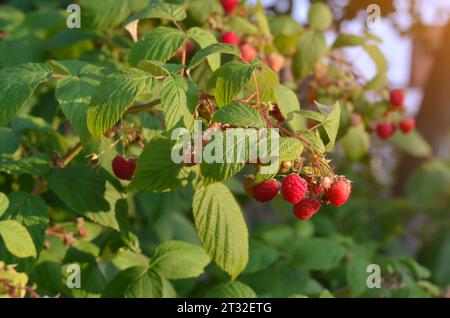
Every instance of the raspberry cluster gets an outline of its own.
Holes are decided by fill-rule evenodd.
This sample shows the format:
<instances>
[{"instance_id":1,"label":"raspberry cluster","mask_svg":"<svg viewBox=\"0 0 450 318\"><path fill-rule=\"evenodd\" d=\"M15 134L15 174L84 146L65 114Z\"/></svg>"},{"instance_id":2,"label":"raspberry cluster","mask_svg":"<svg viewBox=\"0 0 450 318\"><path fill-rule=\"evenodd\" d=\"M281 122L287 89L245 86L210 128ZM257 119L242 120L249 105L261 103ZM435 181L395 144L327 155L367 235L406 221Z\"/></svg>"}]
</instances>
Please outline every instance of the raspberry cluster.
<instances>
[{"instance_id":1,"label":"raspberry cluster","mask_svg":"<svg viewBox=\"0 0 450 318\"><path fill-rule=\"evenodd\" d=\"M267 180L253 186L246 185L245 187L252 197L259 202L267 202L273 199L280 191L284 200L293 204L293 214L300 220L305 221L309 219L320 210L322 204L331 204L339 207L348 201L351 191L351 182L343 176L335 176L331 178L327 176L318 179L310 176L306 177L306 179L295 173L291 173L283 178L281 185L278 180L274 179Z\"/></svg>"},{"instance_id":2,"label":"raspberry cluster","mask_svg":"<svg viewBox=\"0 0 450 318\"><path fill-rule=\"evenodd\" d=\"M398 128L405 134L410 133L415 127L415 118L404 118L396 122L388 121L384 121L377 124L376 128L376 132L379 138L385 140L389 139L395 132ZM390 91L390 96L389 100L391 107L391 111L396 111L402 113L404 112L404 91L400 89L394 89Z\"/></svg>"}]
</instances>

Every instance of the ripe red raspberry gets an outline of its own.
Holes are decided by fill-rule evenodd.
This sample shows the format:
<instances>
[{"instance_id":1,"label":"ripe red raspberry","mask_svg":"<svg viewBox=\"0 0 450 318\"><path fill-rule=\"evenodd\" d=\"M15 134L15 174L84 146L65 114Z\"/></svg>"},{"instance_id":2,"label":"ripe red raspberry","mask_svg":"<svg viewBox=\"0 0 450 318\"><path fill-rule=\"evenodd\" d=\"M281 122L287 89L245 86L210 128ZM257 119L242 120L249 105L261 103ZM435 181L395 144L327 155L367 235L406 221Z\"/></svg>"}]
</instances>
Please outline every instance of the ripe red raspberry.
<instances>
[{"instance_id":1,"label":"ripe red raspberry","mask_svg":"<svg viewBox=\"0 0 450 318\"><path fill-rule=\"evenodd\" d=\"M136 160L134 159L128 159L118 155L113 159L112 164L112 168L114 173L117 178L124 180L131 180L133 176L136 166Z\"/></svg>"},{"instance_id":2,"label":"ripe red raspberry","mask_svg":"<svg viewBox=\"0 0 450 318\"><path fill-rule=\"evenodd\" d=\"M337 178L333 184L326 191L326 196L330 203L336 206L341 206L345 203L346 203L350 195L351 191L351 182L344 177L340 177L342 178Z\"/></svg>"},{"instance_id":3,"label":"ripe red raspberry","mask_svg":"<svg viewBox=\"0 0 450 318\"><path fill-rule=\"evenodd\" d=\"M410 132L414 129L415 125L415 119L413 118L406 118L408 119L403 119L403 120L399 122L399 127L402 132L406 134Z\"/></svg>"},{"instance_id":4,"label":"ripe red raspberry","mask_svg":"<svg viewBox=\"0 0 450 318\"><path fill-rule=\"evenodd\" d=\"M280 72L284 65L285 61L283 55L276 53L272 53L266 58L265 63L275 72Z\"/></svg>"},{"instance_id":5,"label":"ripe red raspberry","mask_svg":"<svg viewBox=\"0 0 450 318\"><path fill-rule=\"evenodd\" d=\"M284 199L290 203L295 204L301 201L305 196L307 192L308 185L305 179L301 178L298 174L292 173L284 178L282 182L282 194Z\"/></svg>"},{"instance_id":6,"label":"ripe red raspberry","mask_svg":"<svg viewBox=\"0 0 450 318\"><path fill-rule=\"evenodd\" d=\"M321 206L320 202L318 200L311 198L307 197L298 203L294 205L293 214L299 219L303 221L305 221L311 218L314 214L318 212Z\"/></svg>"},{"instance_id":7,"label":"ripe red raspberry","mask_svg":"<svg viewBox=\"0 0 450 318\"><path fill-rule=\"evenodd\" d=\"M403 106L404 98L404 91L400 89L394 89L390 91L390 103L395 107L399 107Z\"/></svg>"},{"instance_id":8,"label":"ripe red raspberry","mask_svg":"<svg viewBox=\"0 0 450 318\"><path fill-rule=\"evenodd\" d=\"M390 138L395 132L396 129L395 126L390 123L378 123L376 129L377 134L379 137L380 138L385 140Z\"/></svg>"},{"instance_id":9,"label":"ripe red raspberry","mask_svg":"<svg viewBox=\"0 0 450 318\"><path fill-rule=\"evenodd\" d=\"M234 12L239 1L240 0L221 0L221 4L224 10L227 14L231 14Z\"/></svg>"},{"instance_id":10,"label":"ripe red raspberry","mask_svg":"<svg viewBox=\"0 0 450 318\"><path fill-rule=\"evenodd\" d=\"M240 46L242 57L245 61L249 62L254 58L257 56L257 52L255 48L248 44L244 44Z\"/></svg>"},{"instance_id":11,"label":"ripe red raspberry","mask_svg":"<svg viewBox=\"0 0 450 318\"><path fill-rule=\"evenodd\" d=\"M223 34L220 39L220 42L236 46L238 45L240 40L238 35L236 33L232 32L227 32Z\"/></svg>"},{"instance_id":12,"label":"ripe red raspberry","mask_svg":"<svg viewBox=\"0 0 450 318\"><path fill-rule=\"evenodd\" d=\"M256 185L251 189L251 193L254 199L258 201L259 202L266 202L271 200L278 194L279 188L279 182L275 179L272 179L265 181Z\"/></svg>"}]
</instances>

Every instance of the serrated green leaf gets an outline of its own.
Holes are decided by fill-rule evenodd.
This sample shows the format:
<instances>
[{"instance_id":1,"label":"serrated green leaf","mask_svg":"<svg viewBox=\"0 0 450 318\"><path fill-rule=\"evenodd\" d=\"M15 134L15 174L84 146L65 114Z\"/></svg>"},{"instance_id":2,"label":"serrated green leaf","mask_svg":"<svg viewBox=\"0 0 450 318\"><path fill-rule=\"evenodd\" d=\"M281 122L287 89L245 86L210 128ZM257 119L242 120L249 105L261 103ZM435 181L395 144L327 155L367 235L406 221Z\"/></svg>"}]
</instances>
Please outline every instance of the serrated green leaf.
<instances>
[{"instance_id":1,"label":"serrated green leaf","mask_svg":"<svg viewBox=\"0 0 450 318\"><path fill-rule=\"evenodd\" d=\"M166 138L161 136L156 136L148 142L138 160L135 174L129 187L133 190L146 190L154 192L160 192L167 191L181 187L186 185L189 177L189 169L185 168L182 164L177 164L172 160L171 153L174 143Z\"/></svg>"},{"instance_id":2,"label":"serrated green leaf","mask_svg":"<svg viewBox=\"0 0 450 318\"><path fill-rule=\"evenodd\" d=\"M105 0L101 1L93 0L86 0L81 3L81 11L83 14L83 28L92 29L98 31L102 31L107 29L116 27L123 23L132 12L140 7L136 5L137 1L133 0L123 0L119 1L115 0Z\"/></svg>"},{"instance_id":3,"label":"serrated green leaf","mask_svg":"<svg viewBox=\"0 0 450 318\"><path fill-rule=\"evenodd\" d=\"M183 67L179 64L175 64L165 63L158 61L152 61L144 60L139 62L138 67L140 69L145 71L154 76L164 76L179 72L181 71Z\"/></svg>"},{"instance_id":4,"label":"serrated green leaf","mask_svg":"<svg viewBox=\"0 0 450 318\"><path fill-rule=\"evenodd\" d=\"M275 101L274 89L280 84L278 76L268 65L263 64L260 71L256 72L256 79L258 86L260 97L260 101L265 102L271 102ZM250 81L247 88L251 93L256 91L255 83L254 81Z\"/></svg>"},{"instance_id":5,"label":"serrated green leaf","mask_svg":"<svg viewBox=\"0 0 450 318\"><path fill-rule=\"evenodd\" d=\"M23 192L12 192L8 194L9 206L7 210L0 216L0 220L13 220L18 222L27 229L28 233L30 234L37 253L39 253L43 246L45 235L45 230L48 224L48 215L46 203L42 198L30 195ZM30 257L26 258L19 258L9 253L3 242L0 239L0 259L8 264L17 264L20 271L29 271L31 267L36 259Z\"/></svg>"},{"instance_id":6,"label":"serrated green leaf","mask_svg":"<svg viewBox=\"0 0 450 318\"><path fill-rule=\"evenodd\" d=\"M238 130L227 130L226 132L217 134L212 141L204 148L203 155L203 160L200 167L202 181L204 186L214 183L228 180L229 179L243 169L248 158L249 147L247 142L247 138L243 130L242 133L232 134ZM214 150L220 149L220 152L215 154L213 158L218 158L212 162L204 159L205 155L208 155L213 152L213 148L214 146ZM227 134L229 135L228 139L232 142L227 144Z\"/></svg>"},{"instance_id":7,"label":"serrated green leaf","mask_svg":"<svg viewBox=\"0 0 450 318\"><path fill-rule=\"evenodd\" d=\"M366 40L362 37L357 35L351 34L339 33L335 41L332 46L332 47L336 49L348 46L357 46L364 45Z\"/></svg>"},{"instance_id":8,"label":"serrated green leaf","mask_svg":"<svg viewBox=\"0 0 450 318\"><path fill-rule=\"evenodd\" d=\"M334 18L330 9L326 4L322 3L313 3L309 9L308 14L308 22L310 26L314 29L320 30L324 30L330 27Z\"/></svg>"},{"instance_id":9,"label":"serrated green leaf","mask_svg":"<svg viewBox=\"0 0 450 318\"><path fill-rule=\"evenodd\" d=\"M322 126L326 132L329 140L327 145L326 148L327 151L331 151L333 150L339 128L341 113L340 103L336 103L326 115L324 121L322 122Z\"/></svg>"},{"instance_id":10,"label":"serrated green leaf","mask_svg":"<svg viewBox=\"0 0 450 318\"><path fill-rule=\"evenodd\" d=\"M307 131L302 133L301 136L307 140L314 148L315 150L321 152L319 153L324 153L326 149L324 144L317 130L313 130L315 131ZM305 146L310 146L306 143L304 143Z\"/></svg>"},{"instance_id":11,"label":"serrated green leaf","mask_svg":"<svg viewBox=\"0 0 450 318\"><path fill-rule=\"evenodd\" d=\"M98 173L93 171L87 166L79 164L69 166L63 169L56 169L49 175L47 179L49 187L70 209L84 216L101 225L112 228L118 231L126 232L128 230L127 209L127 204L120 193L107 181L105 170Z\"/></svg>"},{"instance_id":12,"label":"serrated green leaf","mask_svg":"<svg viewBox=\"0 0 450 318\"><path fill-rule=\"evenodd\" d=\"M202 274L205 268L211 260L202 247L180 241L168 241L159 245L155 251L149 265L152 269L159 273L163 278L170 279L182 279L196 277Z\"/></svg>"},{"instance_id":13,"label":"serrated green leaf","mask_svg":"<svg viewBox=\"0 0 450 318\"><path fill-rule=\"evenodd\" d=\"M280 140L280 145L279 149L280 153L280 161L287 161L298 160L300 157L303 151L304 146L303 146L302 142L298 139L293 137L282 137Z\"/></svg>"},{"instance_id":14,"label":"serrated green leaf","mask_svg":"<svg viewBox=\"0 0 450 318\"><path fill-rule=\"evenodd\" d=\"M89 130L94 137L98 138L117 123L126 110L133 102L137 96L145 91L149 91L153 87L154 83L153 77L148 73L138 69L132 68L125 69L107 76L100 83L97 87L91 99L87 117Z\"/></svg>"},{"instance_id":15,"label":"serrated green leaf","mask_svg":"<svg viewBox=\"0 0 450 318\"><path fill-rule=\"evenodd\" d=\"M165 116L165 121L166 125L169 130L177 126L181 120L185 127L189 128L192 127L194 118L194 113L199 97L199 91L195 84L189 80L178 75L173 75L167 77L163 82L161 86L161 102L162 110Z\"/></svg>"},{"instance_id":16,"label":"serrated green leaf","mask_svg":"<svg viewBox=\"0 0 450 318\"><path fill-rule=\"evenodd\" d=\"M228 124L232 126L242 127L264 128L266 125L265 121L260 112L256 109L250 106L238 103L233 103L222 108L216 111L213 116L212 121L217 123Z\"/></svg>"},{"instance_id":17,"label":"serrated green leaf","mask_svg":"<svg viewBox=\"0 0 450 318\"><path fill-rule=\"evenodd\" d=\"M318 112L310 110L300 110L299 115L300 115L306 118L314 120L320 123L321 123L325 120L324 115Z\"/></svg>"},{"instance_id":18,"label":"serrated green leaf","mask_svg":"<svg viewBox=\"0 0 450 318\"><path fill-rule=\"evenodd\" d=\"M200 47L202 49L206 48L214 44L217 44L217 40L213 33L207 30L202 29L197 27L192 27L187 32L187 36L194 40ZM210 68L214 71L220 67L220 54L211 53L206 56ZM192 65L192 60L191 63Z\"/></svg>"},{"instance_id":19,"label":"serrated green leaf","mask_svg":"<svg viewBox=\"0 0 450 318\"><path fill-rule=\"evenodd\" d=\"M9 252L15 256L21 258L34 257L38 256L32 239L29 233L25 227L18 222L13 220L7 220L3 221L0 221L0 236Z\"/></svg>"},{"instance_id":20,"label":"serrated green leaf","mask_svg":"<svg viewBox=\"0 0 450 318\"><path fill-rule=\"evenodd\" d=\"M209 255L217 264L222 269L229 274L233 280L243 271L247 264L248 260L248 233L246 224L240 208L234 197L226 186L220 183L216 183L200 189L195 192L193 204L193 212L196 227L203 245Z\"/></svg>"},{"instance_id":21,"label":"serrated green leaf","mask_svg":"<svg viewBox=\"0 0 450 318\"><path fill-rule=\"evenodd\" d=\"M49 154L39 154L39 153L32 156L17 160L6 157L0 156L0 171L4 172L11 175L18 176L25 174L29 174L37 176L42 176L46 174L50 169L52 164L50 158Z\"/></svg>"},{"instance_id":22,"label":"serrated green leaf","mask_svg":"<svg viewBox=\"0 0 450 318\"><path fill-rule=\"evenodd\" d=\"M111 281L107 285L102 295L103 298L158 298L163 296L163 287L162 278L154 271L145 267L136 266L128 268L122 271Z\"/></svg>"},{"instance_id":23,"label":"serrated green leaf","mask_svg":"<svg viewBox=\"0 0 450 318\"><path fill-rule=\"evenodd\" d=\"M292 69L293 73L296 78L303 78L310 74L313 70L315 66L325 54L327 50L327 46L326 41L324 36L321 32L317 31L310 30L305 32L298 43L297 50L293 58L293 62Z\"/></svg>"},{"instance_id":24,"label":"serrated green leaf","mask_svg":"<svg viewBox=\"0 0 450 318\"><path fill-rule=\"evenodd\" d=\"M71 72L71 75L68 75L58 81L55 92L55 96L59 103L64 114L69 121L76 132L80 137L81 141L85 144L89 141L90 135L87 124L88 110L91 98L100 82L101 78L100 73L100 68L87 63L79 64L77 68L74 64L70 63L67 70Z\"/></svg>"},{"instance_id":25,"label":"serrated green leaf","mask_svg":"<svg viewBox=\"0 0 450 318\"><path fill-rule=\"evenodd\" d=\"M300 111L300 104L298 100L297 96L292 90L287 87L283 85L278 85L273 89L276 101L281 113L285 119L289 118L290 113Z\"/></svg>"},{"instance_id":26,"label":"serrated green leaf","mask_svg":"<svg viewBox=\"0 0 450 318\"><path fill-rule=\"evenodd\" d=\"M341 139L344 150L348 158L354 161L359 160L366 155L369 149L370 145L370 137L368 133L367 133L363 124L354 127L350 127L346 135Z\"/></svg>"},{"instance_id":27,"label":"serrated green leaf","mask_svg":"<svg viewBox=\"0 0 450 318\"><path fill-rule=\"evenodd\" d=\"M296 263L303 269L316 270L329 270L338 265L338 264L345 255L346 249L334 240L319 238L314 238L312 239L306 239L301 242L295 252L294 258Z\"/></svg>"},{"instance_id":28,"label":"serrated green leaf","mask_svg":"<svg viewBox=\"0 0 450 318\"><path fill-rule=\"evenodd\" d=\"M146 34L132 47L128 57L128 62L133 66L137 66L141 60L151 60L165 62L170 59L183 44L186 39L186 34L176 28L162 27L156 27Z\"/></svg>"},{"instance_id":29,"label":"serrated green leaf","mask_svg":"<svg viewBox=\"0 0 450 318\"><path fill-rule=\"evenodd\" d=\"M217 54L218 59L218 63L214 61L213 63L210 62L211 69L214 71L220 67L220 53L225 54L230 54L238 56L242 56L240 50L235 46L227 44L221 43L216 43L208 46L202 49L195 54L188 65L188 69L191 69L197 66L206 58Z\"/></svg>"},{"instance_id":30,"label":"serrated green leaf","mask_svg":"<svg viewBox=\"0 0 450 318\"><path fill-rule=\"evenodd\" d=\"M256 293L252 289L252 288L245 284L238 281L234 281L234 282L222 284L217 286L212 289L207 293L206 297L213 298L257 298Z\"/></svg>"},{"instance_id":31,"label":"serrated green leaf","mask_svg":"<svg viewBox=\"0 0 450 318\"><path fill-rule=\"evenodd\" d=\"M173 20L174 21L180 21L186 19L186 13L185 9L181 6L169 3L161 2L155 2L151 1L148 5L137 12L128 19L124 24L127 25L131 23L136 20L148 19L152 18Z\"/></svg>"},{"instance_id":32,"label":"serrated green leaf","mask_svg":"<svg viewBox=\"0 0 450 318\"><path fill-rule=\"evenodd\" d=\"M214 94L219 107L222 107L232 102L247 84L251 77L254 70L254 66L252 64L236 62L231 62L224 65L218 69L213 73L212 77L215 81L215 92Z\"/></svg>"},{"instance_id":33,"label":"serrated green leaf","mask_svg":"<svg viewBox=\"0 0 450 318\"><path fill-rule=\"evenodd\" d=\"M3 69L0 73L0 104L2 105L0 109L0 125L5 125L9 123L14 116L32 95L34 91L40 83L47 81L51 77L52 71L48 65L44 64L34 64L30 63L15 67Z\"/></svg>"}]
</instances>

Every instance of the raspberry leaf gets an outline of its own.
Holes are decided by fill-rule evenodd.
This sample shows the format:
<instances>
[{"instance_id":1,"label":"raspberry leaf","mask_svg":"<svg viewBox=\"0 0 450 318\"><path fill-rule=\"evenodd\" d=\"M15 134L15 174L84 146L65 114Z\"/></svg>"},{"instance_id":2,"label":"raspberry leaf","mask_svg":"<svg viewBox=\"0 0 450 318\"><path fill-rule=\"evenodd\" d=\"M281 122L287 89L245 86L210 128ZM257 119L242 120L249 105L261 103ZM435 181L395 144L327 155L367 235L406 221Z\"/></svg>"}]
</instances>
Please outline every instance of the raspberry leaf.
<instances>
[{"instance_id":1,"label":"raspberry leaf","mask_svg":"<svg viewBox=\"0 0 450 318\"><path fill-rule=\"evenodd\" d=\"M163 277L167 279L182 279L196 277L202 274L205 267L209 264L210 258L202 247L180 241L168 241L159 245L155 251L149 266Z\"/></svg>"},{"instance_id":2,"label":"raspberry leaf","mask_svg":"<svg viewBox=\"0 0 450 318\"><path fill-rule=\"evenodd\" d=\"M211 68L214 71L220 67L220 53L225 54L229 54L238 56L242 56L239 50L236 46L220 43L216 43L208 46L202 49L195 54L191 60L189 64L188 69L194 68L200 64L207 57ZM217 56L217 61L215 60Z\"/></svg>"},{"instance_id":3,"label":"raspberry leaf","mask_svg":"<svg viewBox=\"0 0 450 318\"><path fill-rule=\"evenodd\" d=\"M153 29L140 39L131 49L128 59L129 64L136 67L141 60L152 60L164 62L168 61L184 43L186 39L186 35L178 29L166 27L158 27Z\"/></svg>"},{"instance_id":4,"label":"raspberry leaf","mask_svg":"<svg viewBox=\"0 0 450 318\"><path fill-rule=\"evenodd\" d=\"M233 280L243 271L247 264L248 260L248 232L242 212L238 204L229 189L221 183L216 183L203 188L199 188L195 193L193 203L193 212L196 227L203 245L209 255L217 264L222 269L229 274Z\"/></svg>"},{"instance_id":5,"label":"raspberry leaf","mask_svg":"<svg viewBox=\"0 0 450 318\"><path fill-rule=\"evenodd\" d=\"M210 82L215 88L214 94L219 107L222 107L232 102L247 84L251 77L254 69L254 65L246 63L235 62L231 62L224 65L215 71L211 77Z\"/></svg>"},{"instance_id":6,"label":"raspberry leaf","mask_svg":"<svg viewBox=\"0 0 450 318\"><path fill-rule=\"evenodd\" d=\"M162 136L156 136L148 142L138 160L135 174L129 188L134 191L145 190L155 192L161 192L175 189L186 185L188 180L190 169L185 167L181 164L174 163L171 157L173 142Z\"/></svg>"},{"instance_id":7,"label":"raspberry leaf","mask_svg":"<svg viewBox=\"0 0 450 318\"><path fill-rule=\"evenodd\" d=\"M51 68L45 64L29 63L17 67L5 68L0 73L0 103L3 107L0 107L0 125L5 125L9 123L14 116L30 98L39 84L49 80L52 74Z\"/></svg>"},{"instance_id":8,"label":"raspberry leaf","mask_svg":"<svg viewBox=\"0 0 450 318\"><path fill-rule=\"evenodd\" d=\"M106 286L102 296L104 298L157 298L163 296L163 282L161 276L156 271L140 266L133 266L122 271Z\"/></svg>"},{"instance_id":9,"label":"raspberry leaf","mask_svg":"<svg viewBox=\"0 0 450 318\"><path fill-rule=\"evenodd\" d=\"M180 124L180 119L183 127L191 128L193 124L195 107L197 106L199 92L198 89L194 83L187 79L178 75L171 75L164 80L161 86L161 102L162 110L165 116L167 129L171 129Z\"/></svg>"},{"instance_id":10,"label":"raspberry leaf","mask_svg":"<svg viewBox=\"0 0 450 318\"><path fill-rule=\"evenodd\" d=\"M0 236L9 252L15 256L20 258L33 257L37 257L37 252L30 234L26 228L18 222L14 220L6 220L4 221L0 221Z\"/></svg>"},{"instance_id":11,"label":"raspberry leaf","mask_svg":"<svg viewBox=\"0 0 450 318\"><path fill-rule=\"evenodd\" d=\"M129 68L109 75L103 79L96 89L90 101L87 118L89 130L93 136L97 138L117 123L123 114L139 94L150 91L153 87L154 83L153 77L149 73L133 68Z\"/></svg>"},{"instance_id":12,"label":"raspberry leaf","mask_svg":"<svg viewBox=\"0 0 450 318\"><path fill-rule=\"evenodd\" d=\"M257 296L253 289L247 285L238 281L234 281L234 282L222 284L216 286L207 292L206 297L217 298L257 298Z\"/></svg>"},{"instance_id":13,"label":"raspberry leaf","mask_svg":"<svg viewBox=\"0 0 450 318\"><path fill-rule=\"evenodd\" d=\"M234 103L223 107L215 112L213 118L212 117L213 122L232 125L230 126L243 127L264 128L266 125L265 121L260 112L256 109L250 106L238 103Z\"/></svg>"}]
</instances>

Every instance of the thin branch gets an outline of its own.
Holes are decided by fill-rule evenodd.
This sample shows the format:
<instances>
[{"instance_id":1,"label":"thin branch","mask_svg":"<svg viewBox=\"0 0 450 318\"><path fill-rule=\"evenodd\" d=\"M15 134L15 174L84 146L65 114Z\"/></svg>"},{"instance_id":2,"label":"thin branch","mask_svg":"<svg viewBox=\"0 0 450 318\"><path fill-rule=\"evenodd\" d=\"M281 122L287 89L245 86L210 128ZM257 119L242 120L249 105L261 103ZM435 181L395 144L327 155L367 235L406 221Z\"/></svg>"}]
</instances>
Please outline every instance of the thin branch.
<instances>
[{"instance_id":1,"label":"thin branch","mask_svg":"<svg viewBox=\"0 0 450 318\"><path fill-rule=\"evenodd\" d=\"M69 149L64 156L58 159L56 163L56 167L60 168L64 168L66 166L79 154L82 149L82 144L80 140L76 145Z\"/></svg>"},{"instance_id":2,"label":"thin branch","mask_svg":"<svg viewBox=\"0 0 450 318\"><path fill-rule=\"evenodd\" d=\"M141 105L136 105L129 108L127 110L125 113L125 115L137 113L141 112L145 112L150 110L155 106L161 103L161 99L157 99L149 103Z\"/></svg>"},{"instance_id":3,"label":"thin branch","mask_svg":"<svg viewBox=\"0 0 450 318\"><path fill-rule=\"evenodd\" d=\"M256 76L256 72L254 70L253 72L253 78L255 85L255 91L257 100L257 104L260 105L261 105L260 100L260 95L259 88Z\"/></svg>"}]
</instances>

